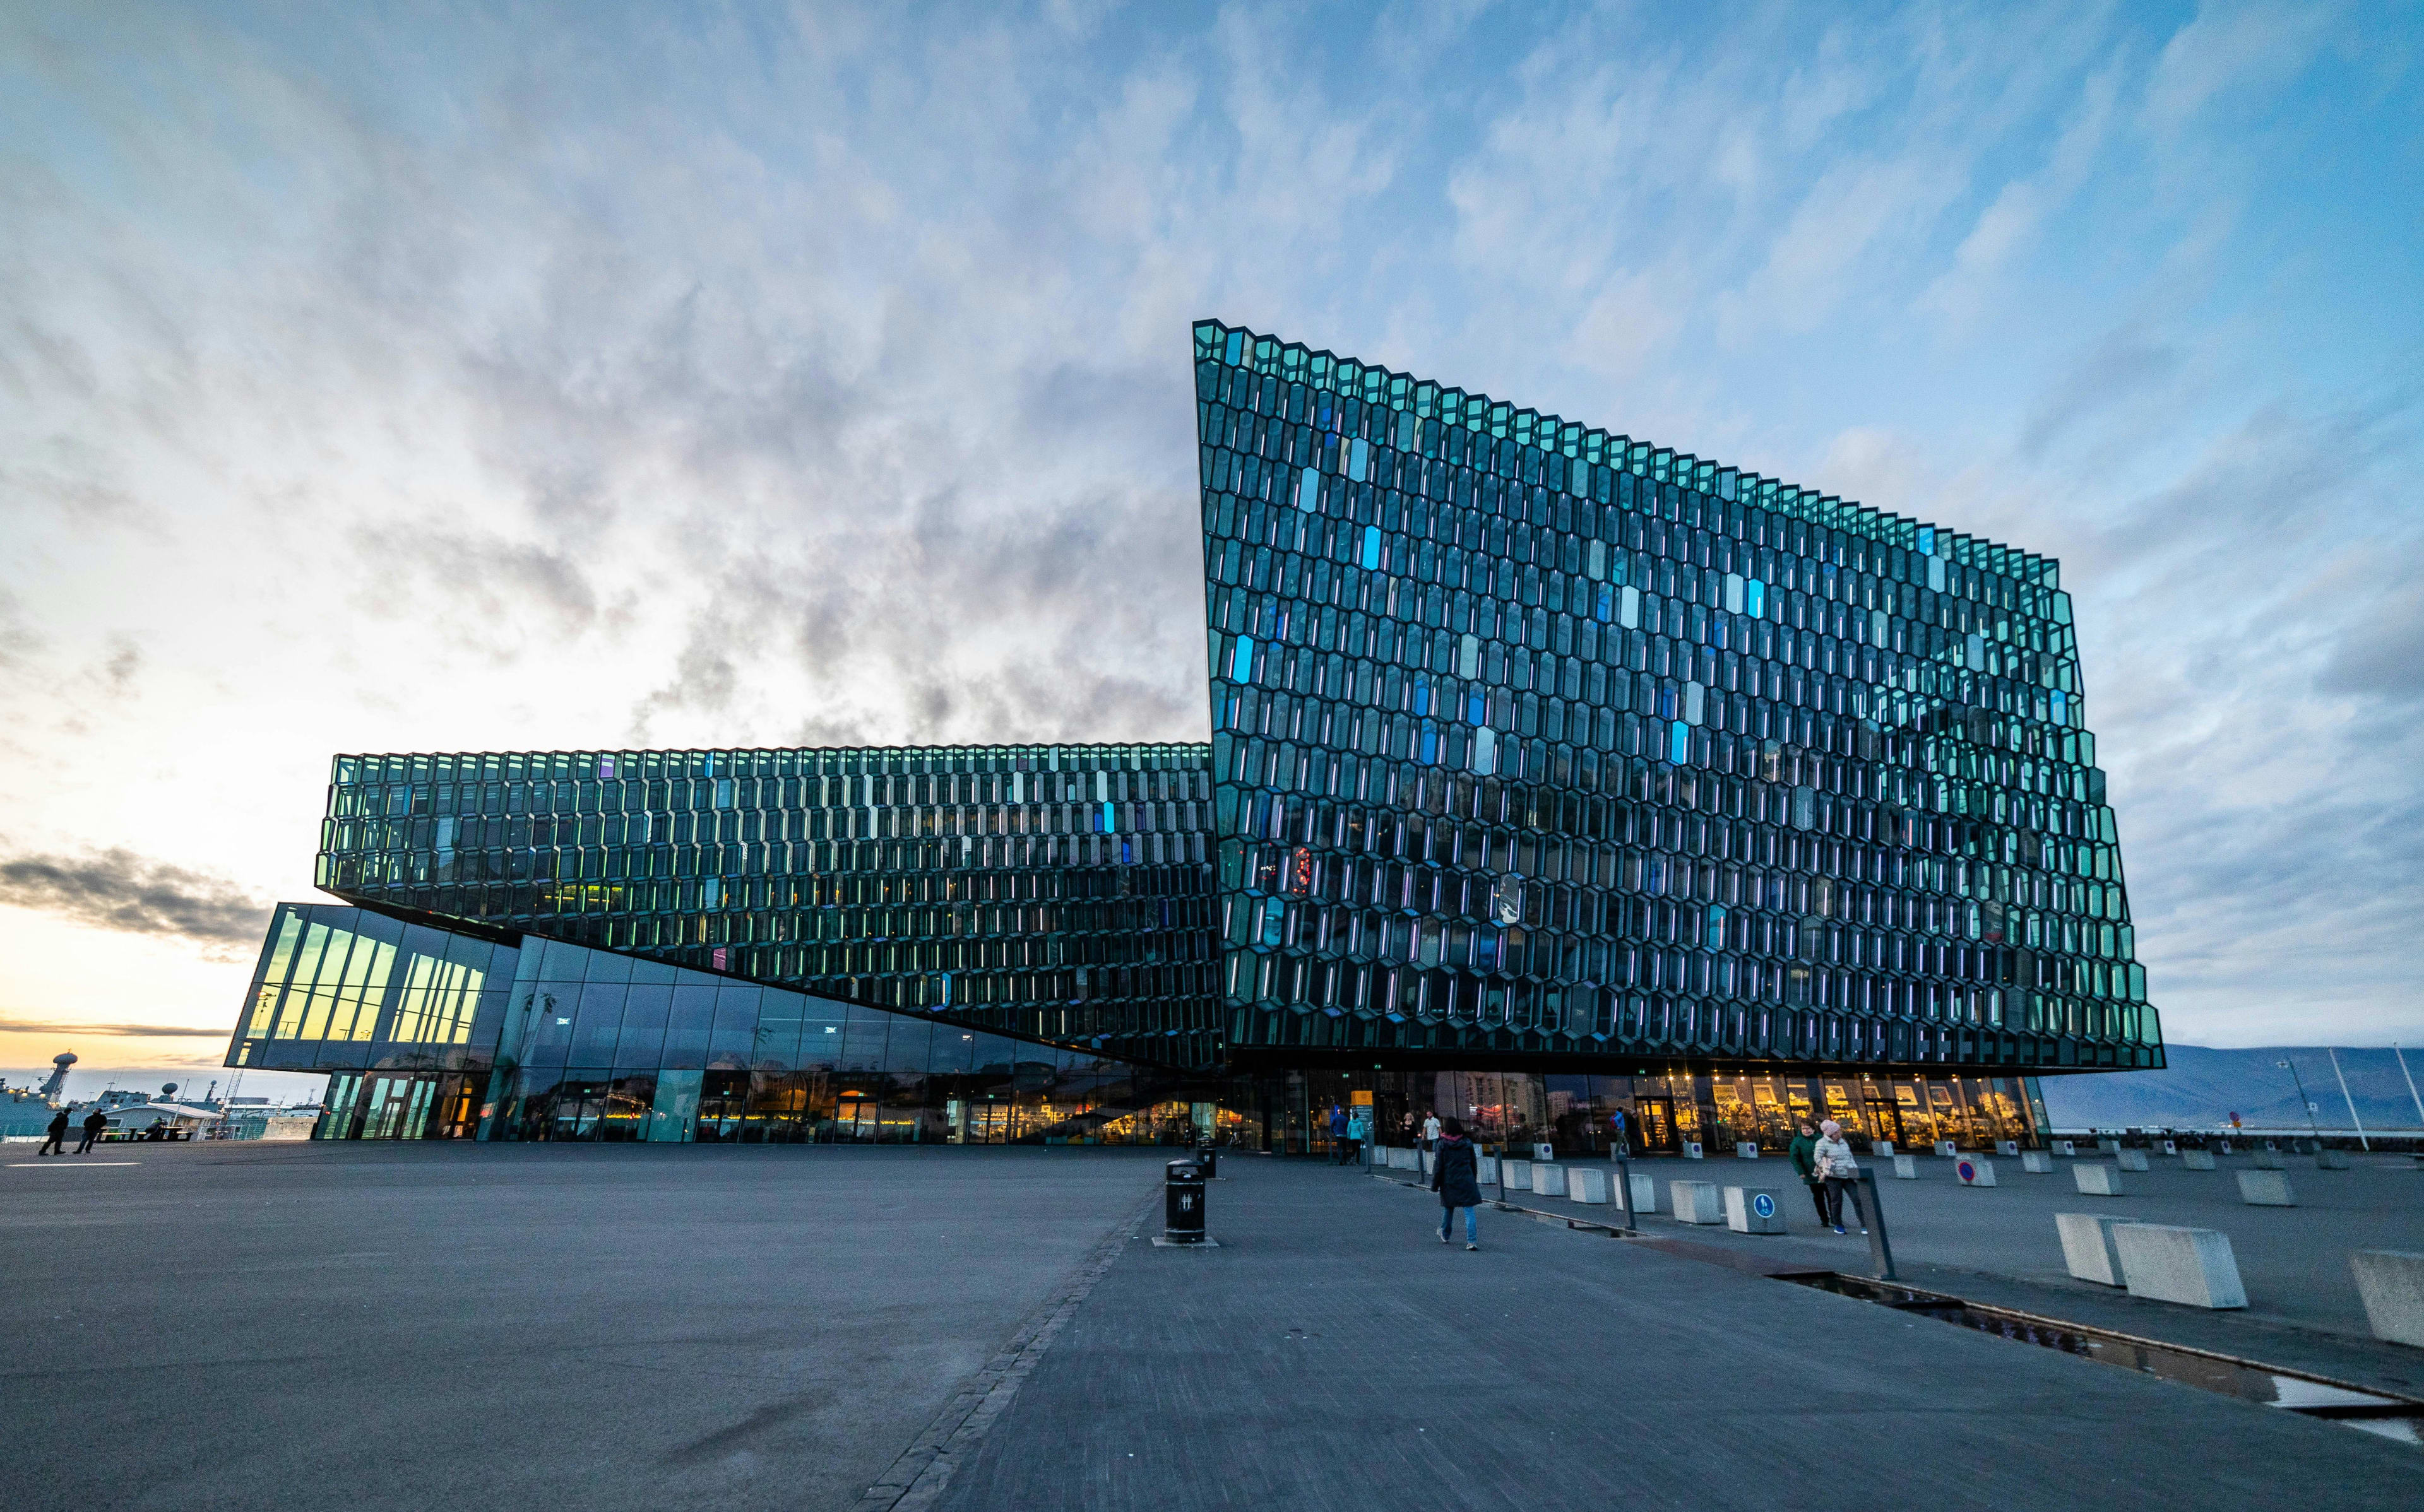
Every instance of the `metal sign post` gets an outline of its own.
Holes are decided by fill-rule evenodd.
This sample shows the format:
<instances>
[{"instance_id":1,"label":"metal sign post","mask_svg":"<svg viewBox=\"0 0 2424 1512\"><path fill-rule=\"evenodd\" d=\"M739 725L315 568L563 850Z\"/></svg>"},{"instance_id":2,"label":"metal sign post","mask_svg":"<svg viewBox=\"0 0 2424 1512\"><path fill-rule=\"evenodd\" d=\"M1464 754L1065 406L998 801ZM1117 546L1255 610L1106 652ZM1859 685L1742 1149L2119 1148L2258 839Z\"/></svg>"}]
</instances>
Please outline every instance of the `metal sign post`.
<instances>
[{"instance_id":1,"label":"metal sign post","mask_svg":"<svg viewBox=\"0 0 2424 1512\"><path fill-rule=\"evenodd\" d=\"M1873 1271L1875 1279L1889 1281L1897 1279L1895 1271L1874 1170L1863 1165L1858 1171L1858 1181L1865 1195Z\"/></svg>"},{"instance_id":2,"label":"metal sign post","mask_svg":"<svg viewBox=\"0 0 2424 1512\"><path fill-rule=\"evenodd\" d=\"M1619 1196L1624 1215L1623 1232L1637 1234L1638 1231L1629 1158L1619 1154L1615 1160L1619 1190Z\"/></svg>"}]
</instances>

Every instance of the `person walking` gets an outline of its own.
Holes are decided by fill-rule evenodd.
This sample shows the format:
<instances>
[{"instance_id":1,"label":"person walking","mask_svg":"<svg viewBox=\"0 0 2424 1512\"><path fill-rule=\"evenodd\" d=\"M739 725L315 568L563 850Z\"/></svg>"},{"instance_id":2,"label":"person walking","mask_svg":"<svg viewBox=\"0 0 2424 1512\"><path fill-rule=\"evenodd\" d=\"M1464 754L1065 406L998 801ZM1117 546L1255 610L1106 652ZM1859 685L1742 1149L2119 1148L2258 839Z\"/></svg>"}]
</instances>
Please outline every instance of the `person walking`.
<instances>
[{"instance_id":1,"label":"person walking","mask_svg":"<svg viewBox=\"0 0 2424 1512\"><path fill-rule=\"evenodd\" d=\"M1822 1181L1826 1201L1825 1219L1836 1234L1846 1233L1842 1221L1842 1198L1849 1191L1862 1235L1868 1233L1864 1202L1858 1191L1858 1168L1848 1142L1842 1138L1842 1127L1836 1120L1826 1120L1820 1126L1821 1137L1812 1149L1813 1169Z\"/></svg>"},{"instance_id":2,"label":"person walking","mask_svg":"<svg viewBox=\"0 0 2424 1512\"><path fill-rule=\"evenodd\" d=\"M96 1106L82 1122L83 1135L77 1154L88 1153L100 1135L107 1126L107 1116Z\"/></svg>"},{"instance_id":3,"label":"person walking","mask_svg":"<svg viewBox=\"0 0 2424 1512\"><path fill-rule=\"evenodd\" d=\"M1787 1154L1792 1168L1804 1183L1810 1194L1822 1226L1832 1227L1822 1180L1815 1172L1815 1153L1818 1133L1807 1119L1799 1122L1797 1135L1789 1144Z\"/></svg>"},{"instance_id":4,"label":"person walking","mask_svg":"<svg viewBox=\"0 0 2424 1512\"><path fill-rule=\"evenodd\" d=\"M1329 1119L1329 1128L1333 1146L1333 1164L1346 1164L1346 1156L1348 1124L1346 1113L1340 1106L1333 1104Z\"/></svg>"},{"instance_id":5,"label":"person walking","mask_svg":"<svg viewBox=\"0 0 2424 1512\"><path fill-rule=\"evenodd\" d=\"M1459 1120L1446 1119L1434 1158L1431 1189L1439 1194L1443 1211L1440 1233L1442 1243L1451 1243L1451 1229L1457 1208L1464 1209L1467 1250L1477 1250L1477 1209L1482 1200L1477 1178L1477 1154Z\"/></svg>"},{"instance_id":6,"label":"person walking","mask_svg":"<svg viewBox=\"0 0 2424 1512\"><path fill-rule=\"evenodd\" d=\"M47 1138L38 1150L38 1156L46 1156L55 1153L65 1155L64 1141L70 1126L69 1112L63 1108L58 1110L47 1126Z\"/></svg>"},{"instance_id":7,"label":"person walking","mask_svg":"<svg viewBox=\"0 0 2424 1512\"><path fill-rule=\"evenodd\" d=\"M1369 1108L1360 1105L1350 1113L1348 1129L1348 1153L1346 1164L1360 1161L1364 1144L1372 1137L1371 1113Z\"/></svg>"},{"instance_id":8,"label":"person walking","mask_svg":"<svg viewBox=\"0 0 2424 1512\"><path fill-rule=\"evenodd\" d=\"M1435 1111L1426 1114L1422 1127L1423 1150L1435 1152L1442 1133L1442 1123Z\"/></svg>"}]
</instances>

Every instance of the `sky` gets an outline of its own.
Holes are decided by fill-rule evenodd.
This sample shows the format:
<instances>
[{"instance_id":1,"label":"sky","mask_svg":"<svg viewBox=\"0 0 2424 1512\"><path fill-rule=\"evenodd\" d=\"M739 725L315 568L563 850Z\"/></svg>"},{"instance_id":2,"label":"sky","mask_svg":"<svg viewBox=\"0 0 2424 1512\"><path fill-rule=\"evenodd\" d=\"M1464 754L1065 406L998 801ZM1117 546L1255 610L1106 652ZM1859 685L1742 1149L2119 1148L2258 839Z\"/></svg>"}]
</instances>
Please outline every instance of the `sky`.
<instances>
[{"instance_id":1,"label":"sky","mask_svg":"<svg viewBox=\"0 0 2424 1512\"><path fill-rule=\"evenodd\" d=\"M2077 604L2089 720L2112 780L2141 956L2169 1039L2201 1044L2424 1042L2424 62L2418 5L1124 7L1074 0L1034 8L10 6L0 11L0 1069L215 1067L277 899L305 899L333 752L1206 738L1188 323L1214 316L2059 557Z\"/></svg>"}]
</instances>

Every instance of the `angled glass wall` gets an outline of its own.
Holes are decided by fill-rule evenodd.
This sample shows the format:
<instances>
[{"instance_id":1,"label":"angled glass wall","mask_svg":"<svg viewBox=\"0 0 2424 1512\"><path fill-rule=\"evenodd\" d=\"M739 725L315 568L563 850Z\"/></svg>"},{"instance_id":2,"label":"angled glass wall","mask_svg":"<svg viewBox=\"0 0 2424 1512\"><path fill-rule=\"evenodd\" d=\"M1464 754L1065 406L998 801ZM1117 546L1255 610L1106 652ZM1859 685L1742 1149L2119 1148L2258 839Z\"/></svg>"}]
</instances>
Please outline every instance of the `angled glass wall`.
<instances>
[{"instance_id":1,"label":"angled glass wall","mask_svg":"<svg viewBox=\"0 0 2424 1512\"><path fill-rule=\"evenodd\" d=\"M2136 962L2115 828L2084 713L2069 603L2052 561L1449 387L1207 322L1194 334L1225 1005L1230 1052L1245 1061L1521 1059L1540 1065L1790 1061L2005 1068L2160 1066L2161 1034Z\"/></svg>"}]
</instances>

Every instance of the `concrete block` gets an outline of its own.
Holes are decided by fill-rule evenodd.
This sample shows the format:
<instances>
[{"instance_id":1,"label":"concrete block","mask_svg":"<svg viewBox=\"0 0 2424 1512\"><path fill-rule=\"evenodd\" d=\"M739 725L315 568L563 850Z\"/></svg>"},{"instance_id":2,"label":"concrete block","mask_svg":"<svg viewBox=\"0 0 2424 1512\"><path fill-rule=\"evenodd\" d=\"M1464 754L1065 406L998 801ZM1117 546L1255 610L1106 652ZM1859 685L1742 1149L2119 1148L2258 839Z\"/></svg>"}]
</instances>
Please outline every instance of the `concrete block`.
<instances>
[{"instance_id":1,"label":"concrete block","mask_svg":"<svg viewBox=\"0 0 2424 1512\"><path fill-rule=\"evenodd\" d=\"M1415 1168L1414 1151L1395 1148L1391 1148L1386 1151L1388 1165L1393 1169L1407 1170Z\"/></svg>"},{"instance_id":2,"label":"concrete block","mask_svg":"<svg viewBox=\"0 0 2424 1512\"><path fill-rule=\"evenodd\" d=\"M2139 1223L2115 1225L2113 1236L2129 1295L2218 1311L2246 1307L2247 1299L2227 1236L2216 1231L2176 1226Z\"/></svg>"},{"instance_id":3,"label":"concrete block","mask_svg":"<svg viewBox=\"0 0 2424 1512\"><path fill-rule=\"evenodd\" d=\"M2120 1175L2116 1168L2097 1162L2086 1162L2072 1167L2078 1191L2084 1195L2117 1197L2124 1195Z\"/></svg>"},{"instance_id":4,"label":"concrete block","mask_svg":"<svg viewBox=\"0 0 2424 1512\"><path fill-rule=\"evenodd\" d=\"M1704 1157L1702 1144L1697 1140L1688 1140L1683 1142L1682 1153L1684 1158L1697 1160Z\"/></svg>"},{"instance_id":5,"label":"concrete block","mask_svg":"<svg viewBox=\"0 0 2424 1512\"><path fill-rule=\"evenodd\" d=\"M1531 1190L1537 1195L1563 1198L1567 1195L1568 1186L1566 1170L1555 1164L1535 1162L1531 1167Z\"/></svg>"},{"instance_id":6,"label":"concrete block","mask_svg":"<svg viewBox=\"0 0 2424 1512\"><path fill-rule=\"evenodd\" d=\"M1975 1187L1992 1187L1998 1185L1992 1161L1979 1156L1963 1156L1955 1160L1955 1173L1962 1186Z\"/></svg>"},{"instance_id":7,"label":"concrete block","mask_svg":"<svg viewBox=\"0 0 2424 1512\"><path fill-rule=\"evenodd\" d=\"M2150 1170L2148 1154L2145 1151L2135 1149L2124 1149L2117 1152L2115 1156L2118 1169L2125 1171L2145 1172Z\"/></svg>"},{"instance_id":8,"label":"concrete block","mask_svg":"<svg viewBox=\"0 0 2424 1512\"><path fill-rule=\"evenodd\" d=\"M2021 1154L2022 1169L2026 1173L2048 1174L2052 1170L2052 1157L2049 1153L2039 1151L2028 1151Z\"/></svg>"},{"instance_id":9,"label":"concrete block","mask_svg":"<svg viewBox=\"0 0 2424 1512\"><path fill-rule=\"evenodd\" d=\"M1431 1175L1435 1171L1436 1153L1431 1151L1421 1152L1421 1172L1426 1176Z\"/></svg>"},{"instance_id":10,"label":"concrete block","mask_svg":"<svg viewBox=\"0 0 2424 1512\"><path fill-rule=\"evenodd\" d=\"M1918 1173L1915 1155L1905 1154L1891 1156L1895 1178L1906 1180L1918 1180Z\"/></svg>"},{"instance_id":11,"label":"concrete block","mask_svg":"<svg viewBox=\"0 0 2424 1512\"><path fill-rule=\"evenodd\" d=\"M2097 1150L2103 1154L2117 1154L2122 1148L2117 1138L2100 1138L2096 1140Z\"/></svg>"},{"instance_id":12,"label":"concrete block","mask_svg":"<svg viewBox=\"0 0 2424 1512\"><path fill-rule=\"evenodd\" d=\"M2125 1272L2112 1235L2114 1225L2139 1222L2136 1218L2076 1213L2057 1213L2055 1217L2067 1271L2074 1278L2113 1287L2125 1286Z\"/></svg>"},{"instance_id":13,"label":"concrete block","mask_svg":"<svg viewBox=\"0 0 2424 1512\"><path fill-rule=\"evenodd\" d=\"M1655 1214L1658 1210L1655 1179L1648 1174L1632 1174L1629 1211L1634 1216Z\"/></svg>"},{"instance_id":14,"label":"concrete block","mask_svg":"<svg viewBox=\"0 0 2424 1512\"><path fill-rule=\"evenodd\" d=\"M2287 1170L2286 1156L2276 1149L2267 1148L2258 1148L2251 1152L2251 1162L2255 1169L2266 1170Z\"/></svg>"},{"instance_id":15,"label":"concrete block","mask_svg":"<svg viewBox=\"0 0 2424 1512\"><path fill-rule=\"evenodd\" d=\"M1725 1222L1719 1187L1713 1182L1677 1179L1669 1182L1670 1201L1676 1221L1698 1225L1713 1225Z\"/></svg>"},{"instance_id":16,"label":"concrete block","mask_svg":"<svg viewBox=\"0 0 2424 1512\"><path fill-rule=\"evenodd\" d=\"M1500 1169L1501 1179L1506 1189L1510 1192L1530 1190L1533 1161L1511 1157L1502 1157Z\"/></svg>"},{"instance_id":17,"label":"concrete block","mask_svg":"<svg viewBox=\"0 0 2424 1512\"><path fill-rule=\"evenodd\" d=\"M1489 1155L1476 1155L1476 1184L1484 1187L1496 1186L1499 1175L1499 1157Z\"/></svg>"},{"instance_id":18,"label":"concrete block","mask_svg":"<svg viewBox=\"0 0 2424 1512\"><path fill-rule=\"evenodd\" d=\"M1536 1162L1550 1163L1555 1160L1555 1153L1552 1144L1544 1142L1538 1142L1533 1145L1533 1156Z\"/></svg>"},{"instance_id":19,"label":"concrete block","mask_svg":"<svg viewBox=\"0 0 2424 1512\"><path fill-rule=\"evenodd\" d=\"M1737 1158L1756 1161L1760 1154L1758 1145L1751 1141L1736 1141L1734 1149Z\"/></svg>"},{"instance_id":20,"label":"concrete block","mask_svg":"<svg viewBox=\"0 0 2424 1512\"><path fill-rule=\"evenodd\" d=\"M2209 1150L2188 1149L2180 1152L2180 1158L2184 1170L2211 1171L2217 1169L2214 1154Z\"/></svg>"},{"instance_id":21,"label":"concrete block","mask_svg":"<svg viewBox=\"0 0 2424 1512\"><path fill-rule=\"evenodd\" d=\"M2351 1255L2351 1264L2372 1331L2379 1339L2424 1348L2424 1253L2388 1250L2357 1250Z\"/></svg>"},{"instance_id":22,"label":"concrete block","mask_svg":"<svg viewBox=\"0 0 2424 1512\"><path fill-rule=\"evenodd\" d=\"M1773 1188L1729 1186L1722 1189L1727 1226L1734 1232L1747 1233L1782 1233L1787 1232L1780 1193Z\"/></svg>"},{"instance_id":23,"label":"concrete block","mask_svg":"<svg viewBox=\"0 0 2424 1512\"><path fill-rule=\"evenodd\" d=\"M2011 1140L1997 1141L1996 1149L1999 1154L2012 1158L2017 1158L2021 1153L2018 1142Z\"/></svg>"},{"instance_id":24,"label":"concrete block","mask_svg":"<svg viewBox=\"0 0 2424 1512\"><path fill-rule=\"evenodd\" d=\"M2231 1155L2234 1152L2234 1146L2233 1141L2226 1139L2219 1141L2215 1152L2222 1155Z\"/></svg>"},{"instance_id":25,"label":"concrete block","mask_svg":"<svg viewBox=\"0 0 2424 1512\"><path fill-rule=\"evenodd\" d=\"M2075 1157L2077 1153L2075 1141L2067 1139L2051 1140L2051 1154L2064 1157Z\"/></svg>"},{"instance_id":26,"label":"concrete block","mask_svg":"<svg viewBox=\"0 0 2424 1512\"><path fill-rule=\"evenodd\" d=\"M1951 1140L1937 1140L1934 1145L1934 1154L1940 1158L1953 1158L1957 1153L1955 1143Z\"/></svg>"},{"instance_id":27,"label":"concrete block","mask_svg":"<svg viewBox=\"0 0 2424 1512\"><path fill-rule=\"evenodd\" d=\"M1895 1154L1894 1141L1880 1139L1871 1141L1870 1153L1874 1158L1881 1159L1890 1158Z\"/></svg>"},{"instance_id":28,"label":"concrete block","mask_svg":"<svg viewBox=\"0 0 2424 1512\"><path fill-rule=\"evenodd\" d=\"M2285 1170L2272 1169L2241 1170L2236 1174L2242 1203L2252 1205L2293 1206L2296 1202Z\"/></svg>"},{"instance_id":29,"label":"concrete block","mask_svg":"<svg viewBox=\"0 0 2424 1512\"><path fill-rule=\"evenodd\" d=\"M2327 1148L2319 1148L2316 1154L2316 1165L2319 1170L2346 1170L2352 1168L2347 1152Z\"/></svg>"},{"instance_id":30,"label":"concrete block","mask_svg":"<svg viewBox=\"0 0 2424 1512\"><path fill-rule=\"evenodd\" d=\"M1603 1205L1610 1202L1610 1172L1601 1167L1577 1165L1567 1168L1568 1186L1566 1194L1570 1200L1579 1203Z\"/></svg>"},{"instance_id":31,"label":"concrete block","mask_svg":"<svg viewBox=\"0 0 2424 1512\"><path fill-rule=\"evenodd\" d=\"M2177 1141L2170 1139L2162 1139L2159 1146L2161 1154L2167 1156L2178 1154Z\"/></svg>"}]
</instances>

